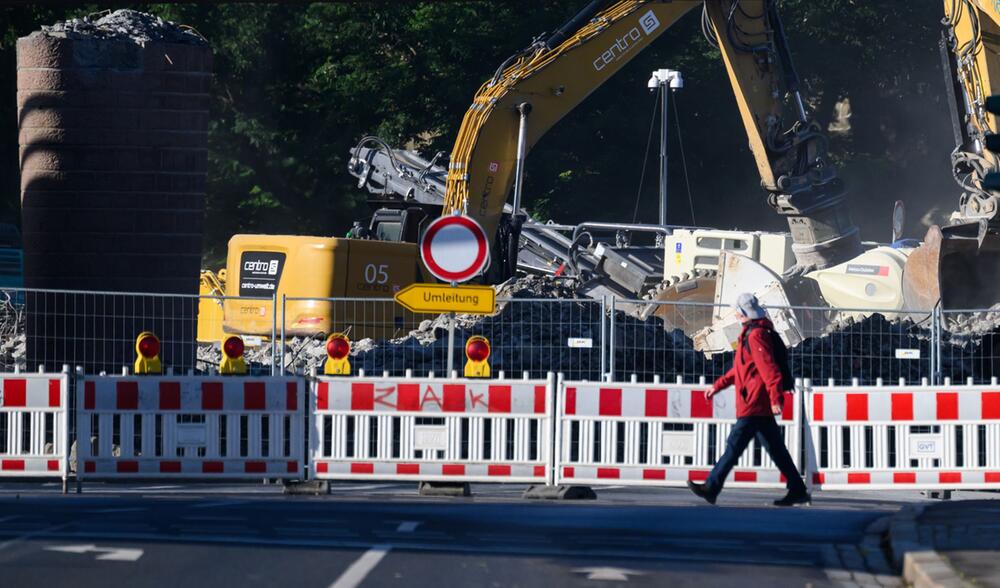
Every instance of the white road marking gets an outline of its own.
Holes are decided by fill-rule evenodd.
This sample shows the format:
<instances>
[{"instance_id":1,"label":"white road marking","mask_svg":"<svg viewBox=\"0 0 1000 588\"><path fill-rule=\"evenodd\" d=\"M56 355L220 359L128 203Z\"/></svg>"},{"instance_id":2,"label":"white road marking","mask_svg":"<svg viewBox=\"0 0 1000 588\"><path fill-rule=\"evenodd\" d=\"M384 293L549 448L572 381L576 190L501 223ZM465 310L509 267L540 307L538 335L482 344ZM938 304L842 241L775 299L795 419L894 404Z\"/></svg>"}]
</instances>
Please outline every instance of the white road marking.
<instances>
[{"instance_id":1,"label":"white road marking","mask_svg":"<svg viewBox=\"0 0 1000 588\"><path fill-rule=\"evenodd\" d=\"M402 521L397 528L395 532L402 533L411 533L415 531L418 526L423 523L419 521Z\"/></svg>"},{"instance_id":2,"label":"white road marking","mask_svg":"<svg viewBox=\"0 0 1000 588\"><path fill-rule=\"evenodd\" d=\"M387 544L374 545L357 560L349 566L333 584L329 588L354 588L360 584L365 578L385 556L391 550L392 546Z\"/></svg>"},{"instance_id":3,"label":"white road marking","mask_svg":"<svg viewBox=\"0 0 1000 588\"><path fill-rule=\"evenodd\" d=\"M183 516L182 520L199 521L207 521L230 522L236 522L247 521L246 517L232 516Z\"/></svg>"},{"instance_id":4,"label":"white road marking","mask_svg":"<svg viewBox=\"0 0 1000 588\"><path fill-rule=\"evenodd\" d=\"M127 508L112 508L99 510L89 511L95 513L116 513L133 512L137 512L146 511L146 508L138 507L129 507Z\"/></svg>"},{"instance_id":5,"label":"white road marking","mask_svg":"<svg viewBox=\"0 0 1000 588\"><path fill-rule=\"evenodd\" d=\"M99 547L93 544L85 544L81 545L55 546L44 547L45 550L58 552L79 554L96 553L101 553L96 558L97 560L118 561L128 561L133 562L141 558L144 553L143 549L129 548L105 547Z\"/></svg>"},{"instance_id":6,"label":"white road marking","mask_svg":"<svg viewBox=\"0 0 1000 588\"><path fill-rule=\"evenodd\" d=\"M582 568L573 570L573 572L587 574L587 580L618 581L628 582L628 575L642 575L644 573L623 568L607 567L594 567L592 568Z\"/></svg>"},{"instance_id":7,"label":"white road marking","mask_svg":"<svg viewBox=\"0 0 1000 588\"><path fill-rule=\"evenodd\" d=\"M15 519L19 518L20 515L12 515L2 518L0 518L0 523L11 521Z\"/></svg>"}]
</instances>

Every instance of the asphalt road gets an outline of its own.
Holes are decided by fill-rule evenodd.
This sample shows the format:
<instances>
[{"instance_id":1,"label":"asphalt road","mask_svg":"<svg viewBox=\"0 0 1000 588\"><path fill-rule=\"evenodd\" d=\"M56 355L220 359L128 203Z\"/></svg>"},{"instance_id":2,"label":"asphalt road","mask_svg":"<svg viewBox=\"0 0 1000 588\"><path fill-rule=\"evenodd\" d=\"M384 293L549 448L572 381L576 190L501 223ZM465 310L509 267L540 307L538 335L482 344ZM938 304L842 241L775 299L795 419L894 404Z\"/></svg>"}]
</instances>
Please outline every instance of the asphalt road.
<instances>
[{"instance_id":1,"label":"asphalt road","mask_svg":"<svg viewBox=\"0 0 1000 588\"><path fill-rule=\"evenodd\" d=\"M899 582L871 568L871 557L864 557L865 528L910 501L922 498L916 493L825 494L808 507L781 509L768 506L777 491L727 491L714 508L681 490L598 488L598 501L541 502L519 499L520 488L476 487L472 498L420 498L411 484L344 484L325 497L285 496L274 486L207 487L170 485L87 486L83 495L60 495L54 486L0 484L0 586L273 586L551 586L804 586L888 584Z\"/></svg>"}]
</instances>

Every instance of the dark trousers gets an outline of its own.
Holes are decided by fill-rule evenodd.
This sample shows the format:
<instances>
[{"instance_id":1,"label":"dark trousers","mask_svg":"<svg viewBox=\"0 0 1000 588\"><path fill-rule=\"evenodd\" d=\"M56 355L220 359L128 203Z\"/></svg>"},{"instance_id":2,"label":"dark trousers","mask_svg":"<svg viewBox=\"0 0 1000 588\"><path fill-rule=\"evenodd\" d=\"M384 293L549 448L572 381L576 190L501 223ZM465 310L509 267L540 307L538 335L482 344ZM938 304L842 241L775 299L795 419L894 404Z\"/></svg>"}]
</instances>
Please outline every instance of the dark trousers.
<instances>
[{"instance_id":1,"label":"dark trousers","mask_svg":"<svg viewBox=\"0 0 1000 588\"><path fill-rule=\"evenodd\" d=\"M725 480L752 439L756 437L786 479L788 491L796 493L805 493L807 490L785 445L781 429L772 416L752 416L738 419L727 440L726 450L711 472L706 482L706 489L716 496L722 490Z\"/></svg>"}]
</instances>

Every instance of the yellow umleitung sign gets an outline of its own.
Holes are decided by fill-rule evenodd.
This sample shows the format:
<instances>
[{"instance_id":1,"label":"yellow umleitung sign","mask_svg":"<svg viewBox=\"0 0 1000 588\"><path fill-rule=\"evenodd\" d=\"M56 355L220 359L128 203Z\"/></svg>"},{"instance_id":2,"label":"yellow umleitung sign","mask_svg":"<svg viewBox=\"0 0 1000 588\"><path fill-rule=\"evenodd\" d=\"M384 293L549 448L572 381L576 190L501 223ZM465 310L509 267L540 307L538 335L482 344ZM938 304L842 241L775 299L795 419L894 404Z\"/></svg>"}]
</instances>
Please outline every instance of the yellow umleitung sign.
<instances>
[{"instance_id":1,"label":"yellow umleitung sign","mask_svg":"<svg viewBox=\"0 0 1000 588\"><path fill-rule=\"evenodd\" d=\"M420 313L436 313L451 312L471 314L491 314L495 312L495 291L493 287L487 286L452 286L444 284L424 284L418 283L409 285L396 293L394 298L397 303L410 311Z\"/></svg>"}]
</instances>

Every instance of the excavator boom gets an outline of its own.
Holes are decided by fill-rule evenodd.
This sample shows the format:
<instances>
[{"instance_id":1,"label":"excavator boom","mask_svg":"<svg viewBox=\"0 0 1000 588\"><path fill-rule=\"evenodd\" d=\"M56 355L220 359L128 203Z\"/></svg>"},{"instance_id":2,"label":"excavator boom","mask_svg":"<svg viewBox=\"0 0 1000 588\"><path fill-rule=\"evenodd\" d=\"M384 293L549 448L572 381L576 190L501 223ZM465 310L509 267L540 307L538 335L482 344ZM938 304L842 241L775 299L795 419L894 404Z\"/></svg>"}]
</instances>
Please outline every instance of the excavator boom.
<instances>
[{"instance_id":1,"label":"excavator boom","mask_svg":"<svg viewBox=\"0 0 1000 588\"><path fill-rule=\"evenodd\" d=\"M613 2L593 1L549 38L542 38L505 61L493 76L481 86L463 120L452 154L447 176L444 212L460 211L477 219L490 234L519 234L522 214L520 198L525 156L532 146L559 120L670 27L680 17L695 8L703 8L704 30L722 55L769 204L788 220L800 271L837 264L861 251L859 235L847 212L841 181L825 155L826 137L808 116L774 0L679 0L675 1L623 0ZM514 196L510 227L504 227L503 207L513 186Z\"/></svg>"},{"instance_id":2,"label":"excavator boom","mask_svg":"<svg viewBox=\"0 0 1000 588\"><path fill-rule=\"evenodd\" d=\"M997 155L988 148L987 136L997 130L995 117L987 109L987 99L996 92L994 81L1000 82L1000 14L992 0L944 0L944 32L940 44L956 144L952 157L953 176L963 191L957 212L953 214L949 225L930 227L921 246L911 253L905 265L903 277L903 296L907 309L929 310L939 304L945 309L976 309L990 307L998 302L996 283L1000 283L1000 201L995 190L984 184L985 175L1000 168Z\"/></svg>"}]
</instances>

